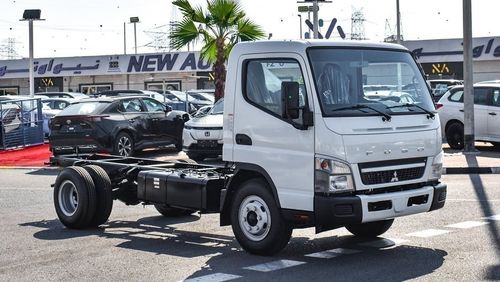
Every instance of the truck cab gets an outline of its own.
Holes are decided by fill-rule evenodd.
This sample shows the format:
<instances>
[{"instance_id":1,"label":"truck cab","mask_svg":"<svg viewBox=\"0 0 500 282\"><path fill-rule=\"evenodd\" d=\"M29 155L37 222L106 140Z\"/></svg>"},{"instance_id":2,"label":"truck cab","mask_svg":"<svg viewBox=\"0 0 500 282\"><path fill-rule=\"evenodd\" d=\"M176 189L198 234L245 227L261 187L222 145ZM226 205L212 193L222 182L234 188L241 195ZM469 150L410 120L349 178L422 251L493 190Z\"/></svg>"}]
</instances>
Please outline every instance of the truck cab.
<instances>
[{"instance_id":1,"label":"truck cab","mask_svg":"<svg viewBox=\"0 0 500 282\"><path fill-rule=\"evenodd\" d=\"M408 50L399 44L322 41L268 41L237 44L230 54L225 92L223 161L234 163L237 169L232 181L237 184L228 186L225 197L231 199L240 226L233 229L239 242L247 241L247 250L261 241L273 217L270 205L276 205L287 227L316 227L317 232L345 226L354 234L364 236L376 236L386 231L397 217L429 211L443 207L446 196L446 185L441 184L442 156L440 123L423 73ZM254 191L267 190L264 194L253 193L239 194L243 182ZM373 91L374 86L383 86L384 91ZM223 224L232 221L221 214ZM255 216L269 221L252 220ZM273 204L265 199L272 195ZM265 211L254 211L255 207Z\"/></svg>"}]
</instances>

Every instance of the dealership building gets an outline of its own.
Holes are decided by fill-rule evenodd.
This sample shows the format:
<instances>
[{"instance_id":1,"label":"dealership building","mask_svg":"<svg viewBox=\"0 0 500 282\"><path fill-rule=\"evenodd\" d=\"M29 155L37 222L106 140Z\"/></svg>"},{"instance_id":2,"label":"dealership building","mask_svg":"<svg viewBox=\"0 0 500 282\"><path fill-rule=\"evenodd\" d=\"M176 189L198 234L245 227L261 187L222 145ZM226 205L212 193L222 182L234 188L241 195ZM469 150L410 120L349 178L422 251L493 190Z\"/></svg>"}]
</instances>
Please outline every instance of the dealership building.
<instances>
[{"instance_id":1,"label":"dealership building","mask_svg":"<svg viewBox=\"0 0 500 282\"><path fill-rule=\"evenodd\" d=\"M166 89L185 90L214 88L213 77L210 64L200 58L200 52L172 52L168 53L124 55L48 58L34 58L35 92L58 91L70 91L86 93L94 93L105 90L136 89L161 90ZM438 39L433 40L404 41L403 44L414 53L429 79L446 78L463 79L463 62L462 39ZM473 38L474 82L500 79L500 37ZM29 95L29 85L28 58L18 60L0 60L0 95L10 94Z\"/></svg>"},{"instance_id":2,"label":"dealership building","mask_svg":"<svg viewBox=\"0 0 500 282\"><path fill-rule=\"evenodd\" d=\"M199 52L172 52L167 53L124 55L47 58L34 58L35 92L62 91L80 92L90 94L106 90L137 89L160 90L164 89L183 90L214 88L213 77L211 70L211 65L201 58ZM0 95L29 95L29 79L28 58L18 60L0 60Z\"/></svg>"},{"instance_id":3,"label":"dealership building","mask_svg":"<svg viewBox=\"0 0 500 282\"><path fill-rule=\"evenodd\" d=\"M438 40L430 40L404 41L402 44L414 53L418 61L422 66L429 79L448 78L463 79L463 47L462 45L463 39L440 39ZM473 78L475 82L500 79L500 37L482 37L473 39Z\"/></svg>"}]
</instances>

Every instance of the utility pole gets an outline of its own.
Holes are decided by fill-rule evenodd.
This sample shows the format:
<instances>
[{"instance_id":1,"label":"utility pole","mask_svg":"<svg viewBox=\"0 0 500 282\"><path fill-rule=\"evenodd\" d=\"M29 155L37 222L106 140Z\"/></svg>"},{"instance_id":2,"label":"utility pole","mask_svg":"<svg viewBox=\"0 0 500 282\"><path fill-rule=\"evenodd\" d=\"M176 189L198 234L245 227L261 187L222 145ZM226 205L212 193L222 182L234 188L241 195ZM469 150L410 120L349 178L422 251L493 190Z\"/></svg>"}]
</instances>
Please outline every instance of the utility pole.
<instances>
[{"instance_id":1,"label":"utility pole","mask_svg":"<svg viewBox=\"0 0 500 282\"><path fill-rule=\"evenodd\" d=\"M464 152L472 153L476 151L474 143L475 139L474 132L474 104L473 81L473 72L472 49L472 25L471 0L463 0L463 50L464 60L463 69L464 75Z\"/></svg>"},{"instance_id":2,"label":"utility pole","mask_svg":"<svg viewBox=\"0 0 500 282\"><path fill-rule=\"evenodd\" d=\"M397 23L396 22L397 35L396 42L397 44L401 44L401 37L400 20L400 9L399 0L396 0L396 5L397 15L396 19Z\"/></svg>"},{"instance_id":3,"label":"utility pole","mask_svg":"<svg viewBox=\"0 0 500 282\"><path fill-rule=\"evenodd\" d=\"M126 24L124 21L123 26L124 42L124 54L125 56L127 52L126 51Z\"/></svg>"},{"instance_id":4,"label":"utility pole","mask_svg":"<svg viewBox=\"0 0 500 282\"><path fill-rule=\"evenodd\" d=\"M314 39L318 39L318 26L319 28L318 13L319 8L318 4L318 0L313 0L313 37Z\"/></svg>"}]
</instances>

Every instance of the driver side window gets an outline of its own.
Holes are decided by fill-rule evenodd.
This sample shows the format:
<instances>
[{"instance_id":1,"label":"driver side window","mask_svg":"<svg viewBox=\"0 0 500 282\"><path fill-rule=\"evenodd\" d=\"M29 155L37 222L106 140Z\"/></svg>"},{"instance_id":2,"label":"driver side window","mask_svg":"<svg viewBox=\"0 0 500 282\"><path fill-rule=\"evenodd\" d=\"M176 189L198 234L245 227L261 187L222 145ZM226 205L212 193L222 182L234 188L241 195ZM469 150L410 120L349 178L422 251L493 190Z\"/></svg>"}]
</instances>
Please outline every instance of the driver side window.
<instances>
[{"instance_id":1,"label":"driver side window","mask_svg":"<svg viewBox=\"0 0 500 282\"><path fill-rule=\"evenodd\" d=\"M283 105L281 99L281 86L282 82L287 81L297 82L299 85L299 106L304 107L306 98L304 81L299 63L292 59L257 59L255 60L248 60L245 65L245 73L244 96L250 103L263 110L271 114L281 117Z\"/></svg>"}]
</instances>

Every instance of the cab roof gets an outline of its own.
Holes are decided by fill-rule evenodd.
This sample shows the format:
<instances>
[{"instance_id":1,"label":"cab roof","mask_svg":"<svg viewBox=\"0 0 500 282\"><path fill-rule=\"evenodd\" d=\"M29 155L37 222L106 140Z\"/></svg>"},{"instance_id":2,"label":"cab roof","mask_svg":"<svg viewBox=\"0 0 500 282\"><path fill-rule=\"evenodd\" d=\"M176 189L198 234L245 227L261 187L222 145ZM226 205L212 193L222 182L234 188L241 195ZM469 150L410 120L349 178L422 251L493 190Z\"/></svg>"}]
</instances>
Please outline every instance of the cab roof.
<instances>
[{"instance_id":1,"label":"cab roof","mask_svg":"<svg viewBox=\"0 0 500 282\"><path fill-rule=\"evenodd\" d=\"M342 47L365 48L372 48L394 50L408 51L408 49L402 45L390 43L383 43L372 41L342 40L344 41L320 40L260 40L262 41L243 42L236 44L232 50L232 52L239 53L249 53L272 52L297 52L295 53L304 52L307 48L314 47Z\"/></svg>"}]
</instances>

